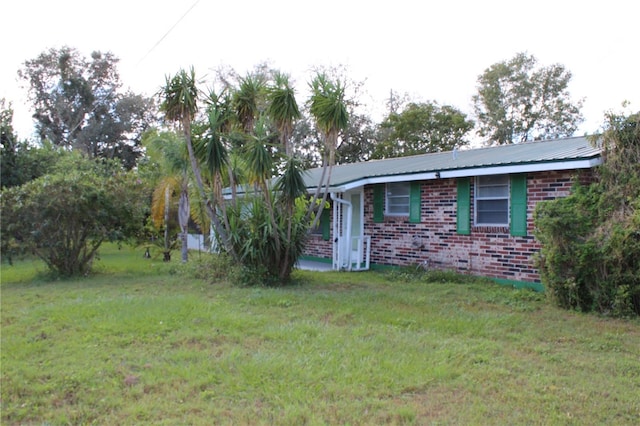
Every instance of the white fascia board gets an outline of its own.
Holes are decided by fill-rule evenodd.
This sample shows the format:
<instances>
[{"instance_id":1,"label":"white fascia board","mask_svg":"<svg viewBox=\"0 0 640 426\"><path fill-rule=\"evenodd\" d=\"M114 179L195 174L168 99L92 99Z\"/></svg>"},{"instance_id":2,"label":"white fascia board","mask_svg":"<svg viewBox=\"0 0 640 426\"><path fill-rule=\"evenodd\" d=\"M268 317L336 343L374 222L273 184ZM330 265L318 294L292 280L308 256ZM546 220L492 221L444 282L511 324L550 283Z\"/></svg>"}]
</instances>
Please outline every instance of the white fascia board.
<instances>
[{"instance_id":1,"label":"white fascia board","mask_svg":"<svg viewBox=\"0 0 640 426\"><path fill-rule=\"evenodd\" d=\"M427 180L436 179L436 172L427 172L429 173L424 173L400 175L385 176L371 177L350 182L330 189L330 192L345 192L353 189L362 187L366 185L384 183L390 183L421 180Z\"/></svg>"},{"instance_id":2,"label":"white fascia board","mask_svg":"<svg viewBox=\"0 0 640 426\"><path fill-rule=\"evenodd\" d=\"M509 165L489 167L482 167L442 171L427 172L411 174L371 177L358 180L330 188L329 193L340 193L372 184L403 182L422 180L430 180L450 178L523 173L576 169L585 169L594 167L602 164L602 157L596 157L596 158L555 162L538 163L515 165Z\"/></svg>"},{"instance_id":3,"label":"white fascia board","mask_svg":"<svg viewBox=\"0 0 640 426\"><path fill-rule=\"evenodd\" d=\"M602 164L602 159L599 157L590 159L545 163L540 163L517 165L512 165L489 167L444 171L440 173L440 178L448 178L467 177L506 174L528 173L535 172L593 168L594 167Z\"/></svg>"}]
</instances>

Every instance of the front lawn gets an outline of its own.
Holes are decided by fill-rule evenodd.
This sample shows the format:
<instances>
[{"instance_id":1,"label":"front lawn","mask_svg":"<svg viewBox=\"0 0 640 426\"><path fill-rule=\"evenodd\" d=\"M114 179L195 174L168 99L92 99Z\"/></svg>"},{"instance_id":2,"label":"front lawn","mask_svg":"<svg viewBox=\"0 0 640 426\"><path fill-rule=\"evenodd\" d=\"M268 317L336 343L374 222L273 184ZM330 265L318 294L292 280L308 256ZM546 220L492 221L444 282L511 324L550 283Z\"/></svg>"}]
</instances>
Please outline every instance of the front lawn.
<instances>
[{"instance_id":1,"label":"front lawn","mask_svg":"<svg viewBox=\"0 0 640 426\"><path fill-rule=\"evenodd\" d=\"M157 259L143 259L141 253L108 248L97 268L98 274L82 279L46 281L30 261L13 266L2 265L1 304L1 399L2 424L280 424L289 425L354 424L640 424L640 322L609 319L560 310L547 303L541 294L485 283L428 282L410 275L382 273L294 272L295 285L283 289L243 288L191 278L178 262L164 264Z\"/></svg>"}]
</instances>

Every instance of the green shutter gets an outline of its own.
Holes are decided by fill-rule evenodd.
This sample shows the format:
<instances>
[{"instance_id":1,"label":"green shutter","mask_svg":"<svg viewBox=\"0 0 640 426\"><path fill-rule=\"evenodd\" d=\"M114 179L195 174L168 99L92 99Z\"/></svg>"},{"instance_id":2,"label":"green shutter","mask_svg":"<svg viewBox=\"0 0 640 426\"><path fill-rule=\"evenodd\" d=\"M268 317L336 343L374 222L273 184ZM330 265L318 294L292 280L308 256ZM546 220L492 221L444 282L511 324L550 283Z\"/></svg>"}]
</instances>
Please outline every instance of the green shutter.
<instances>
[{"instance_id":1,"label":"green shutter","mask_svg":"<svg viewBox=\"0 0 640 426\"><path fill-rule=\"evenodd\" d=\"M470 214L470 178L457 178L457 234L468 235L471 233L470 223L471 225Z\"/></svg>"},{"instance_id":2,"label":"green shutter","mask_svg":"<svg viewBox=\"0 0 640 426\"><path fill-rule=\"evenodd\" d=\"M527 236L527 179L526 174L518 174L516 175L511 175L510 182L511 189L510 210L510 233L514 236Z\"/></svg>"},{"instance_id":3,"label":"green shutter","mask_svg":"<svg viewBox=\"0 0 640 426\"><path fill-rule=\"evenodd\" d=\"M373 187L373 219L374 223L380 223L384 221L384 212L385 186L382 184L378 184Z\"/></svg>"},{"instance_id":4,"label":"green shutter","mask_svg":"<svg viewBox=\"0 0 640 426\"><path fill-rule=\"evenodd\" d=\"M330 239L330 235L331 215L330 208L326 207L322 211L320 219L320 225L322 232L322 236L323 240L327 241Z\"/></svg>"},{"instance_id":5,"label":"green shutter","mask_svg":"<svg viewBox=\"0 0 640 426\"><path fill-rule=\"evenodd\" d=\"M410 184L410 195L409 199L410 203L409 208L409 222L414 223L420 223L421 219L421 186L419 181L411 181Z\"/></svg>"}]
</instances>

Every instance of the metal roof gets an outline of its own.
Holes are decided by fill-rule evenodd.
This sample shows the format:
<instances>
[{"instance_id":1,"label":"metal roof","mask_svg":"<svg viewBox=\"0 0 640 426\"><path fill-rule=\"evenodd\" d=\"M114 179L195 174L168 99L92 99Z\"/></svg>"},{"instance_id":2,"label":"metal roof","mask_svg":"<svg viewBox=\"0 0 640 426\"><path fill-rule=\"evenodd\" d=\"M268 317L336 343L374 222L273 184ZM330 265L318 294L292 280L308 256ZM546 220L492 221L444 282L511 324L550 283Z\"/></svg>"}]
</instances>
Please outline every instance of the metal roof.
<instances>
[{"instance_id":1,"label":"metal roof","mask_svg":"<svg viewBox=\"0 0 640 426\"><path fill-rule=\"evenodd\" d=\"M333 167L330 186L332 191L342 191L372 183L378 183L479 175L484 174L497 174L593 167L601 163L601 149L595 146L585 137L568 138L529 142L491 147L443 152L339 165ZM316 187L322 172L322 167L308 170L305 174L305 183L309 190Z\"/></svg>"}]
</instances>

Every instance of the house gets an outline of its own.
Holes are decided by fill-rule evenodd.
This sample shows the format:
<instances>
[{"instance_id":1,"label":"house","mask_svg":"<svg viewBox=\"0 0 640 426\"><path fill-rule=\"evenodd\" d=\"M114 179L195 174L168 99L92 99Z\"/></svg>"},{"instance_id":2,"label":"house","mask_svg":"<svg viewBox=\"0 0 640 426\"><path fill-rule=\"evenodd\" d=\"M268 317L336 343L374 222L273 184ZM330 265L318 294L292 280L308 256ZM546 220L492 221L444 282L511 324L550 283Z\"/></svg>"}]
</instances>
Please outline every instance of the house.
<instances>
[{"instance_id":1,"label":"house","mask_svg":"<svg viewBox=\"0 0 640 426\"><path fill-rule=\"evenodd\" d=\"M602 163L601 150L593 146L584 136L561 139L529 142L511 145L437 153L335 166L332 171L330 187L331 208L325 208L318 228L309 239L304 258L330 262L335 270L361 270L380 265L423 265L428 268L447 269L493 278L501 282L541 289L540 276L532 260L541 247L534 235L533 213L538 202L568 196L575 178L586 184L594 179L594 168ZM305 179L310 192L314 191L323 169L309 170Z\"/></svg>"}]
</instances>

